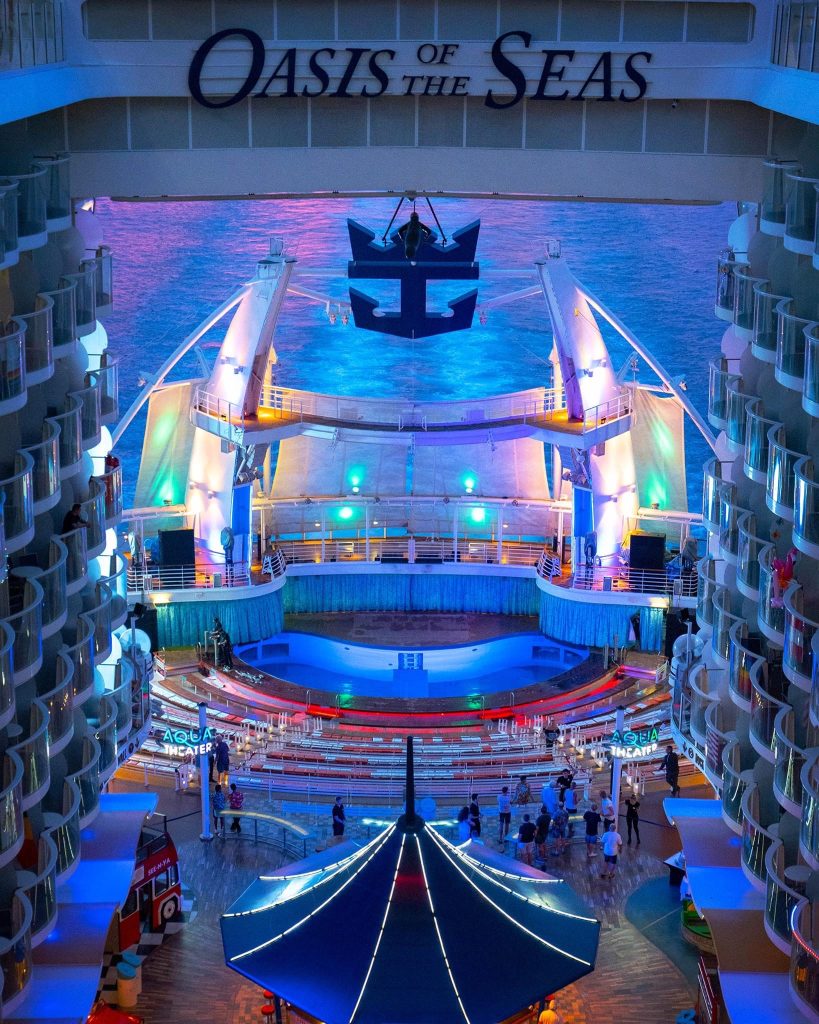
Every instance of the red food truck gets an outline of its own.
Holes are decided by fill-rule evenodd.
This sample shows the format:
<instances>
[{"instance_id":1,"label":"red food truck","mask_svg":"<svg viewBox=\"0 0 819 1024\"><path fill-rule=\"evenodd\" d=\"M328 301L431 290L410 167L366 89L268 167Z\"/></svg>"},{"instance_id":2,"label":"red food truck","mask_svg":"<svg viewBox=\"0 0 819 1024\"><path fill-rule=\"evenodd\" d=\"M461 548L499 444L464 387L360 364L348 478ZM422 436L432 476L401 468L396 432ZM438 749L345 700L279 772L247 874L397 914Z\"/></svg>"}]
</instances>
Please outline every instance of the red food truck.
<instances>
[{"instance_id":1,"label":"red food truck","mask_svg":"<svg viewBox=\"0 0 819 1024\"><path fill-rule=\"evenodd\" d=\"M128 897L119 912L119 948L122 952L138 942L144 930L161 930L163 925L177 917L181 913L182 897L177 852L170 834L164 829L154 829L146 827L142 831L136 857L135 868Z\"/></svg>"}]
</instances>

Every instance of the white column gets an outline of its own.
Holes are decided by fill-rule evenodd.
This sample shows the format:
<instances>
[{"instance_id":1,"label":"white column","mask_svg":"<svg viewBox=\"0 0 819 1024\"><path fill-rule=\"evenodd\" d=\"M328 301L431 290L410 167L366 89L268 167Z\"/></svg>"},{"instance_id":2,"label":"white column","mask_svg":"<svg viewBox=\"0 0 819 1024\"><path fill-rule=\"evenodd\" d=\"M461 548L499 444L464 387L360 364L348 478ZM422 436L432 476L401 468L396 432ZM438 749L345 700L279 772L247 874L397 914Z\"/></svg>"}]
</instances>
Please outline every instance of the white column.
<instances>
[{"instance_id":1,"label":"white column","mask_svg":"<svg viewBox=\"0 0 819 1024\"><path fill-rule=\"evenodd\" d=\"M564 530L564 512L562 509L558 511L558 519L557 532L558 548L556 554L562 563L562 554Z\"/></svg>"},{"instance_id":2,"label":"white column","mask_svg":"<svg viewBox=\"0 0 819 1024\"><path fill-rule=\"evenodd\" d=\"M498 565L500 565L502 561L503 525L503 517L505 513L505 507L498 507L497 530L497 553L496 560Z\"/></svg>"},{"instance_id":3,"label":"white column","mask_svg":"<svg viewBox=\"0 0 819 1024\"><path fill-rule=\"evenodd\" d=\"M321 563L325 563L326 533L326 510L322 505L321 514Z\"/></svg>"},{"instance_id":4,"label":"white column","mask_svg":"<svg viewBox=\"0 0 819 1024\"><path fill-rule=\"evenodd\" d=\"M612 789L611 794L614 807L615 821L616 825L619 821L619 812L622 766L622 759L618 757L614 757L612 765ZM615 729L621 737L624 730L624 708L618 707L616 712Z\"/></svg>"},{"instance_id":5,"label":"white column","mask_svg":"<svg viewBox=\"0 0 819 1024\"><path fill-rule=\"evenodd\" d=\"M370 562L370 553L369 508L368 504L365 503L364 509L365 513L365 561Z\"/></svg>"},{"instance_id":6,"label":"white column","mask_svg":"<svg viewBox=\"0 0 819 1024\"><path fill-rule=\"evenodd\" d=\"M458 507L456 503L453 507L453 552L454 562L458 563Z\"/></svg>"},{"instance_id":7,"label":"white column","mask_svg":"<svg viewBox=\"0 0 819 1024\"><path fill-rule=\"evenodd\" d=\"M208 756L206 749L208 744L201 742L200 747L199 766L201 805L202 829L199 839L205 842L210 841L214 838L211 829ZM204 737L207 726L207 702L202 702L198 704L199 718L199 736Z\"/></svg>"}]
</instances>

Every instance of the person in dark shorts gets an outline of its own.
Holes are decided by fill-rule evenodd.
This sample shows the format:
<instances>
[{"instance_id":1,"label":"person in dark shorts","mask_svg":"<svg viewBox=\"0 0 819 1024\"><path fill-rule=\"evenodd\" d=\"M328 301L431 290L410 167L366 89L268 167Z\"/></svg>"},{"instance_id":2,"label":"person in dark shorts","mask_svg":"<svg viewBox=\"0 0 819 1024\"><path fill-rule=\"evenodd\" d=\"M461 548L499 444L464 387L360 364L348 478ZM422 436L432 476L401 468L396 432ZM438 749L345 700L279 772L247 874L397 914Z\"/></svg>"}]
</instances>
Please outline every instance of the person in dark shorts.
<instances>
[{"instance_id":1,"label":"person in dark shorts","mask_svg":"<svg viewBox=\"0 0 819 1024\"><path fill-rule=\"evenodd\" d=\"M524 814L522 823L519 828L518 837L518 849L521 860L528 865L532 865L534 858L536 827L531 821L529 814Z\"/></svg>"},{"instance_id":2,"label":"person in dark shorts","mask_svg":"<svg viewBox=\"0 0 819 1024\"><path fill-rule=\"evenodd\" d=\"M340 837L344 834L346 818L345 812L341 796L337 796L332 809L332 825L334 837Z\"/></svg>"},{"instance_id":3,"label":"person in dark shorts","mask_svg":"<svg viewBox=\"0 0 819 1024\"><path fill-rule=\"evenodd\" d=\"M598 839L598 832L601 821L601 816L598 812L598 805L593 802L588 810L583 815L585 823L585 839L587 851L587 858L591 859L596 853L595 849Z\"/></svg>"},{"instance_id":4,"label":"person in dark shorts","mask_svg":"<svg viewBox=\"0 0 819 1024\"><path fill-rule=\"evenodd\" d=\"M471 802L469 806L469 811L471 834L473 838L479 838L481 834L481 813L478 801L478 793L472 793Z\"/></svg>"},{"instance_id":5,"label":"person in dark shorts","mask_svg":"<svg viewBox=\"0 0 819 1024\"><path fill-rule=\"evenodd\" d=\"M622 847L622 836L617 831L616 826L613 822L604 834L602 840L604 859L603 871L600 877L606 879L613 879L616 870L618 855Z\"/></svg>"},{"instance_id":6,"label":"person in dark shorts","mask_svg":"<svg viewBox=\"0 0 819 1024\"><path fill-rule=\"evenodd\" d=\"M511 822L511 806L512 802L508 790L508 786L503 786L501 792L497 798L498 807L499 829L498 842L502 845L509 831Z\"/></svg>"},{"instance_id":7,"label":"person in dark shorts","mask_svg":"<svg viewBox=\"0 0 819 1024\"><path fill-rule=\"evenodd\" d=\"M535 843L538 855L541 859L545 859L547 851L547 844L551 822L551 816L544 804L541 808L535 823L536 828Z\"/></svg>"},{"instance_id":8,"label":"person in dark shorts","mask_svg":"<svg viewBox=\"0 0 819 1024\"><path fill-rule=\"evenodd\" d=\"M671 745L666 746L666 753L659 766L664 769L666 774L666 780L671 788L671 793L672 797L678 796L680 792L680 788L678 783L679 777L679 760L678 756Z\"/></svg>"}]
</instances>

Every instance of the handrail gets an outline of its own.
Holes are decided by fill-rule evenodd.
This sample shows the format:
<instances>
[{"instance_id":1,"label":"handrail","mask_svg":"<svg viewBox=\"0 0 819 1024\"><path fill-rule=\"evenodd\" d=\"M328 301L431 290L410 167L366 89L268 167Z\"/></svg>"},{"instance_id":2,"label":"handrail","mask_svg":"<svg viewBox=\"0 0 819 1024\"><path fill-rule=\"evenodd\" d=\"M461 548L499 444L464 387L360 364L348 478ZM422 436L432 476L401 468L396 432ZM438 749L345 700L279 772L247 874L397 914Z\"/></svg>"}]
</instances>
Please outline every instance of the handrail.
<instances>
[{"instance_id":1,"label":"handrail","mask_svg":"<svg viewBox=\"0 0 819 1024\"><path fill-rule=\"evenodd\" d=\"M573 574L559 578L555 575L545 575L549 571L544 562L544 573L538 572L543 578L548 579L552 585L578 591L611 592L620 593L625 592L694 598L697 593L697 576L693 571L676 574L663 570L651 570L637 569L626 566L593 566L577 568Z\"/></svg>"}]
</instances>

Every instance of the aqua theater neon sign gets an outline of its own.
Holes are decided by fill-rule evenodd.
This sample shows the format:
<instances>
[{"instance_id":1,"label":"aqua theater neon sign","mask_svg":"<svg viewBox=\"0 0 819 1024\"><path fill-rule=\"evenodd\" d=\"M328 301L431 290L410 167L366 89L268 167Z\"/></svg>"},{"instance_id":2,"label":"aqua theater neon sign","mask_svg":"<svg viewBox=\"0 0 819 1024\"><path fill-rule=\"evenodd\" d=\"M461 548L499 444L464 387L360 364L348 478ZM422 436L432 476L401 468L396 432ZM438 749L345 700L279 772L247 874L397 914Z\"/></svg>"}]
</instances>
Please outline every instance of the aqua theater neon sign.
<instances>
[{"instance_id":1,"label":"aqua theater neon sign","mask_svg":"<svg viewBox=\"0 0 819 1024\"><path fill-rule=\"evenodd\" d=\"M631 759L647 756L657 751L660 736L656 726L649 729L637 731L633 730L615 730L609 740L609 748L612 758Z\"/></svg>"},{"instance_id":2,"label":"aqua theater neon sign","mask_svg":"<svg viewBox=\"0 0 819 1024\"><path fill-rule=\"evenodd\" d=\"M208 726L202 729L175 729L167 728L162 738L162 742L165 753L170 756L183 757L190 753L196 756L207 754L212 750L216 730L212 727Z\"/></svg>"}]
</instances>

